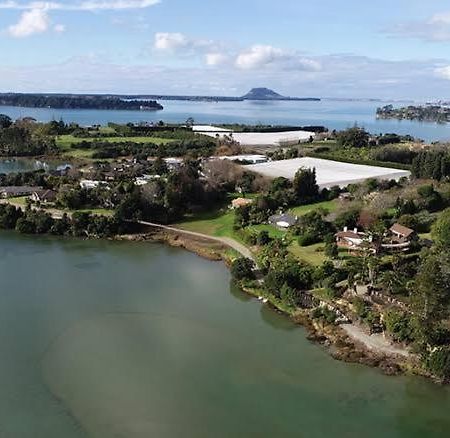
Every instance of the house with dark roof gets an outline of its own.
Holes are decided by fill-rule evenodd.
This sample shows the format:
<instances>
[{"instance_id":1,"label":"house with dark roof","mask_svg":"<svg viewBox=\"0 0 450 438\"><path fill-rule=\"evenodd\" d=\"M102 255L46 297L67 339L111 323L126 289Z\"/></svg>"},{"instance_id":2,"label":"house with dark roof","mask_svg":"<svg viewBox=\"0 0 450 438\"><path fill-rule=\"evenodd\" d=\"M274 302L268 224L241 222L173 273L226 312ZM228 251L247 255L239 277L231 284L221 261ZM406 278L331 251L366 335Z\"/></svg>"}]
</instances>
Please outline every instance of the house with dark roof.
<instances>
[{"instance_id":1,"label":"house with dark roof","mask_svg":"<svg viewBox=\"0 0 450 438\"><path fill-rule=\"evenodd\" d=\"M30 196L30 200L34 202L37 202L45 204L48 203L53 203L56 201L57 197L57 192L56 192L52 190L37 190Z\"/></svg>"},{"instance_id":2,"label":"house with dark roof","mask_svg":"<svg viewBox=\"0 0 450 438\"><path fill-rule=\"evenodd\" d=\"M298 217L288 213L284 213L282 214L274 215L269 218L269 223L280 228L286 229L291 227L297 224L298 220Z\"/></svg>"},{"instance_id":3,"label":"house with dark roof","mask_svg":"<svg viewBox=\"0 0 450 438\"><path fill-rule=\"evenodd\" d=\"M32 195L35 191L43 190L42 189L42 187L19 186L8 186L6 187L0 187L0 198L4 198L4 199L17 197L28 196Z\"/></svg>"}]
</instances>

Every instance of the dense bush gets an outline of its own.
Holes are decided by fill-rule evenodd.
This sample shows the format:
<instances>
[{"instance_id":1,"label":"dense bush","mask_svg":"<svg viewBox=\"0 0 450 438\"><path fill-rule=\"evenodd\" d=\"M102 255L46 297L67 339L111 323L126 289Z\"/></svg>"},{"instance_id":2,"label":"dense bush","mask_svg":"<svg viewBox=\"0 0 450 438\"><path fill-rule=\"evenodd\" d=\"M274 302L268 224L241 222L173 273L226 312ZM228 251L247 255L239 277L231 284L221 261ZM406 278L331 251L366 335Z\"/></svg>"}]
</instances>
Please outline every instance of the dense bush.
<instances>
[{"instance_id":1,"label":"dense bush","mask_svg":"<svg viewBox=\"0 0 450 438\"><path fill-rule=\"evenodd\" d=\"M231 266L231 273L233 278L237 280L252 279L254 278L254 262L247 258L239 258L234 260Z\"/></svg>"},{"instance_id":2,"label":"dense bush","mask_svg":"<svg viewBox=\"0 0 450 438\"><path fill-rule=\"evenodd\" d=\"M397 310L391 309L384 316L384 321L387 331L396 341L401 342L413 342L415 338L414 335L414 329L411 323L411 316L405 312Z\"/></svg>"},{"instance_id":3,"label":"dense bush","mask_svg":"<svg viewBox=\"0 0 450 438\"><path fill-rule=\"evenodd\" d=\"M438 348L429 355L427 362L428 367L431 372L438 377L446 380L450 379L450 347L447 346Z\"/></svg>"}]
</instances>

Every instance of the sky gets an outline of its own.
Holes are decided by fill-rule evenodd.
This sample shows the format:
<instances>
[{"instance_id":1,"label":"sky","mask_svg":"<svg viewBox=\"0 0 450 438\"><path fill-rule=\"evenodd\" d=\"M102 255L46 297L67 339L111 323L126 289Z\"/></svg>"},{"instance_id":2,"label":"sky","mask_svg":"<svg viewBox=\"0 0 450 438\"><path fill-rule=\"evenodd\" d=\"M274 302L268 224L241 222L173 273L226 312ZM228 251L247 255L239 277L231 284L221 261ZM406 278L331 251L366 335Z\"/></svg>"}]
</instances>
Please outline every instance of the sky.
<instances>
[{"instance_id":1,"label":"sky","mask_svg":"<svg viewBox=\"0 0 450 438\"><path fill-rule=\"evenodd\" d=\"M134 0L0 0L0 91L98 93L209 95L240 96L253 87L269 87L286 96L337 97L397 99L450 99L450 0L373 0L369 2L358 0L322 0L318 2L298 0Z\"/></svg>"}]
</instances>

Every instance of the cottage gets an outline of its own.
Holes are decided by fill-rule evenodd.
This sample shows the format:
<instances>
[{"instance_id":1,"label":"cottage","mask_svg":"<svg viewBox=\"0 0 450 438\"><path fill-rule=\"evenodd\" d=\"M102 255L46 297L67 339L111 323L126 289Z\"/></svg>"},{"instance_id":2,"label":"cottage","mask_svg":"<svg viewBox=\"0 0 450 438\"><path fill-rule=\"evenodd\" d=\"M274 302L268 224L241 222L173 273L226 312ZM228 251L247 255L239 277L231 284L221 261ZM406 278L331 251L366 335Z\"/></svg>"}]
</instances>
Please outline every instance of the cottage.
<instances>
[{"instance_id":1,"label":"cottage","mask_svg":"<svg viewBox=\"0 0 450 438\"><path fill-rule=\"evenodd\" d=\"M244 198L237 198L232 201L231 206L232 209L236 209L250 205L254 202L253 201L252 199Z\"/></svg>"},{"instance_id":2,"label":"cottage","mask_svg":"<svg viewBox=\"0 0 450 438\"><path fill-rule=\"evenodd\" d=\"M0 198L4 198L4 199L17 197L28 196L32 195L35 191L43 190L42 189L42 187L19 186L8 186L6 187L0 187Z\"/></svg>"},{"instance_id":3,"label":"cottage","mask_svg":"<svg viewBox=\"0 0 450 438\"><path fill-rule=\"evenodd\" d=\"M296 225L298 221L298 217L287 213L284 214L274 215L269 218L269 223L276 226L280 228L286 229Z\"/></svg>"},{"instance_id":4,"label":"cottage","mask_svg":"<svg viewBox=\"0 0 450 438\"><path fill-rule=\"evenodd\" d=\"M408 252L411 246L412 239L415 234L414 230L410 229L399 224L395 224L389 231L385 232L381 239L378 243L374 242L372 236L363 232L359 232L358 229L348 230L346 226L344 230L336 234L336 242L339 247L348 249L350 251L369 251L373 253L384 252L390 253L401 252Z\"/></svg>"},{"instance_id":5,"label":"cottage","mask_svg":"<svg viewBox=\"0 0 450 438\"><path fill-rule=\"evenodd\" d=\"M57 197L57 192L56 192L52 190L37 190L30 196L30 200L34 202L44 203L45 204L49 203L53 203L56 201Z\"/></svg>"},{"instance_id":6,"label":"cottage","mask_svg":"<svg viewBox=\"0 0 450 438\"><path fill-rule=\"evenodd\" d=\"M415 232L414 230L396 223L390 229L390 231L397 239L405 241L409 241L414 236Z\"/></svg>"},{"instance_id":7,"label":"cottage","mask_svg":"<svg viewBox=\"0 0 450 438\"><path fill-rule=\"evenodd\" d=\"M367 236L364 232L359 232L357 228L350 230L346 227L344 227L344 230L336 234L336 242L339 247L351 249L362 249L363 243L367 242Z\"/></svg>"}]
</instances>

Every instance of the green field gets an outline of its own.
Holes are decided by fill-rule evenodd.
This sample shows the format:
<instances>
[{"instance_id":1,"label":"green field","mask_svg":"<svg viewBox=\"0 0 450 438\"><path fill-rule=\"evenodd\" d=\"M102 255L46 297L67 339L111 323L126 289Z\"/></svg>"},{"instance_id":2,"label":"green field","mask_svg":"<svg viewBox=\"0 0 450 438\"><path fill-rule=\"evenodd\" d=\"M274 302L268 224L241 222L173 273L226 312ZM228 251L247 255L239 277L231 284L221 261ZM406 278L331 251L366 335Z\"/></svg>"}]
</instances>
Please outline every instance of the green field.
<instances>
[{"instance_id":1,"label":"green field","mask_svg":"<svg viewBox=\"0 0 450 438\"><path fill-rule=\"evenodd\" d=\"M106 216L110 217L114 215L114 211L100 208L95 208L93 209L89 209L73 210L69 210L66 212L71 213L76 213L74 212L83 213L88 213L94 215L102 216Z\"/></svg>"},{"instance_id":2,"label":"green field","mask_svg":"<svg viewBox=\"0 0 450 438\"><path fill-rule=\"evenodd\" d=\"M157 145L165 144L175 141L170 139L155 137L110 137L88 138L83 138L75 137L72 135L62 135L57 137L56 138L56 143L59 148L66 150L70 149L71 145L80 143L84 141L89 142L100 141L102 142L115 143L132 142L145 144L148 143L158 144Z\"/></svg>"},{"instance_id":3,"label":"green field","mask_svg":"<svg viewBox=\"0 0 450 438\"><path fill-rule=\"evenodd\" d=\"M286 236L287 232L272 225L268 224L261 224L259 225L253 225L246 228L248 230L258 233L262 231L266 231L268 232L270 237L273 238L282 238Z\"/></svg>"},{"instance_id":4,"label":"green field","mask_svg":"<svg viewBox=\"0 0 450 438\"><path fill-rule=\"evenodd\" d=\"M293 242L289 247L289 251L297 258L302 261L306 262L312 265L317 266L321 265L326 259L326 257L323 251L317 251L324 248L324 244L322 243L317 244L305 247L301 247L297 242Z\"/></svg>"},{"instance_id":5,"label":"green field","mask_svg":"<svg viewBox=\"0 0 450 438\"><path fill-rule=\"evenodd\" d=\"M175 140L155 137L116 137L94 138L83 138L75 137L72 135L62 135L55 138L57 147L60 149L64 156L82 159L88 159L92 158L93 150L73 148L72 145L76 146L78 144L84 141L89 142L99 141L106 142L113 144L115 143L132 142L144 144L148 144L150 143L158 145L163 145L174 141Z\"/></svg>"},{"instance_id":6,"label":"green field","mask_svg":"<svg viewBox=\"0 0 450 438\"><path fill-rule=\"evenodd\" d=\"M295 215L300 216L304 215L320 208L324 209L331 213L336 211L339 205L339 200L333 200L331 201L326 201L314 204L303 205L301 206L290 209L290 212Z\"/></svg>"},{"instance_id":7,"label":"green field","mask_svg":"<svg viewBox=\"0 0 450 438\"><path fill-rule=\"evenodd\" d=\"M236 234L233 229L234 219L234 212L232 211L222 209L217 211L200 214L192 218L188 218L184 221L176 224L176 226L184 230L197 232L213 236L222 237L230 237L237 240L241 240Z\"/></svg>"}]
</instances>

